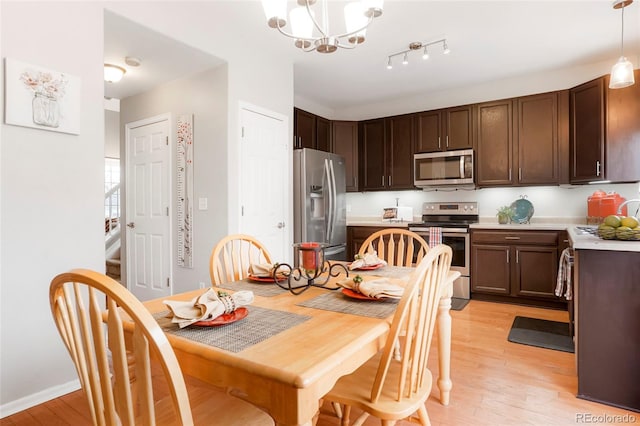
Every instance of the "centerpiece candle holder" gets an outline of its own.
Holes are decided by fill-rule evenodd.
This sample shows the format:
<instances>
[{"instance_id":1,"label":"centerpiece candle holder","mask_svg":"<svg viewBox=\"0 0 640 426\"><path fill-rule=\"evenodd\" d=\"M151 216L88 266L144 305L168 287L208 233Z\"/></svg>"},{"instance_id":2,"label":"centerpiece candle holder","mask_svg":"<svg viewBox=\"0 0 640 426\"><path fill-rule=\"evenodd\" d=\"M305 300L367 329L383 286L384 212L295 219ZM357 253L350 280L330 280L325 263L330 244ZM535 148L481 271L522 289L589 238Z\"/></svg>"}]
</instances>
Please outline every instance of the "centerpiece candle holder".
<instances>
[{"instance_id":1,"label":"centerpiece candle holder","mask_svg":"<svg viewBox=\"0 0 640 426\"><path fill-rule=\"evenodd\" d=\"M295 295L301 294L309 288L314 287L324 288L330 290L336 290L340 288L339 286L327 286L331 277L336 277L341 273L345 272L348 278L349 272L347 268L344 264L336 263L332 264L326 259L324 254L325 244L314 242L303 242L294 244L298 262L298 267L295 268L285 263L278 264L273 271L274 282L280 287L289 291ZM286 277L287 280L277 279L282 276Z\"/></svg>"}]
</instances>

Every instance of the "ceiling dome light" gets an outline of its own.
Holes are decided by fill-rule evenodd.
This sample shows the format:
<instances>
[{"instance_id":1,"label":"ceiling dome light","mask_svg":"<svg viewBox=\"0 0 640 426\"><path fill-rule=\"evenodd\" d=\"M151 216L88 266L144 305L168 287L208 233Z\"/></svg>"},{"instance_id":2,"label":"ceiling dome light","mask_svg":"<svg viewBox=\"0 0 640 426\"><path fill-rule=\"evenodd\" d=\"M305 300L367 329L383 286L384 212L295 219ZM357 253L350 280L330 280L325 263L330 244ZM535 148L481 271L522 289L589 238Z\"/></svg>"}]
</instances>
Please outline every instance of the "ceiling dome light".
<instances>
[{"instance_id":1,"label":"ceiling dome light","mask_svg":"<svg viewBox=\"0 0 640 426\"><path fill-rule=\"evenodd\" d=\"M614 9L622 8L621 41L620 57L617 62L613 65L610 77L610 81L609 88L616 89L627 87L635 84L633 65L623 54L624 40L624 8L632 3L634 0L617 0L613 5Z\"/></svg>"},{"instance_id":2,"label":"ceiling dome light","mask_svg":"<svg viewBox=\"0 0 640 426\"><path fill-rule=\"evenodd\" d=\"M120 81L123 77L126 72L126 70L122 67L110 64L104 64L104 80L108 82L113 83Z\"/></svg>"}]
</instances>

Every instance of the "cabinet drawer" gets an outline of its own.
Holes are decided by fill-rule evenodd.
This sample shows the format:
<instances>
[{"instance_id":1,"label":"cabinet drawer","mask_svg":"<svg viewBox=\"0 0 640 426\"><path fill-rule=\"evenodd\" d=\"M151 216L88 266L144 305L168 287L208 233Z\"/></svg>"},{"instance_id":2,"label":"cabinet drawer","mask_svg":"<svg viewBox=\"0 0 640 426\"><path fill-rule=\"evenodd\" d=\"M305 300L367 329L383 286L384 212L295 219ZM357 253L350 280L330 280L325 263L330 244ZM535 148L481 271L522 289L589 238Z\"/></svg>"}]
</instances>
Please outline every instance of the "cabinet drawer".
<instances>
[{"instance_id":1,"label":"cabinet drawer","mask_svg":"<svg viewBox=\"0 0 640 426\"><path fill-rule=\"evenodd\" d=\"M552 245L557 245L558 241L558 232L532 231L525 232L519 231L477 231L473 230L471 236L472 243L499 244L511 243L520 245L525 244Z\"/></svg>"}]
</instances>

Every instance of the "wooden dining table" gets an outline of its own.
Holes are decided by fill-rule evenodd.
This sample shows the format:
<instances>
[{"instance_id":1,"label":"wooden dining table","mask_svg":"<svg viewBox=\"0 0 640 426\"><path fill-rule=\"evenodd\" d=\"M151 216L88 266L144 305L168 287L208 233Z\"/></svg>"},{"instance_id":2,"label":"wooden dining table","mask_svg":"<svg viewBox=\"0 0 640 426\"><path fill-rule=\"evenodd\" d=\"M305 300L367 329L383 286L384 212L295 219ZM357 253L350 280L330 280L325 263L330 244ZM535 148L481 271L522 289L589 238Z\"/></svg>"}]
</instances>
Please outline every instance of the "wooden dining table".
<instances>
[{"instance_id":1,"label":"wooden dining table","mask_svg":"<svg viewBox=\"0 0 640 426\"><path fill-rule=\"evenodd\" d=\"M286 319L282 321L284 329L238 351L225 350L171 331L170 327L179 328L162 315L166 308L162 300L190 300L204 292L200 289L146 302L145 306L154 314L164 329L184 373L216 386L225 388L233 395L250 402L266 411L278 425L310 425L319 409L319 402L341 376L351 373L377 353L384 345L393 315L381 318L350 314L303 306L327 294L330 290L312 287L298 296L283 290L277 295L264 296L256 295L252 304L248 308L248 318L258 309L263 314L275 313L295 316L298 320L289 329ZM449 312L451 306L452 286L456 273L452 271L440 299L437 317L438 337L440 402L444 405L448 404L452 383L450 375L451 319ZM233 292L231 283L220 290ZM210 330L219 334L226 325ZM371 304L393 302L366 301ZM206 334L206 329L201 329L199 335Z\"/></svg>"}]
</instances>

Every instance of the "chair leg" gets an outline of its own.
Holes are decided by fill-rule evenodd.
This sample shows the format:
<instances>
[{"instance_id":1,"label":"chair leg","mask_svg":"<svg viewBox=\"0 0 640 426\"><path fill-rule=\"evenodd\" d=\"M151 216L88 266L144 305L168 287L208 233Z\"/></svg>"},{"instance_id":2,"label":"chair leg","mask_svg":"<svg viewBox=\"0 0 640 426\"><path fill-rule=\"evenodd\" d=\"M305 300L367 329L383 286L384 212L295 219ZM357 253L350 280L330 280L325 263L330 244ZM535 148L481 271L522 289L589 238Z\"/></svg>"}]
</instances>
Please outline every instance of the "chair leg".
<instances>
[{"instance_id":1,"label":"chair leg","mask_svg":"<svg viewBox=\"0 0 640 426\"><path fill-rule=\"evenodd\" d=\"M351 406L345 405L344 404L343 409L341 421L341 426L349 426L350 420L350 418Z\"/></svg>"},{"instance_id":2,"label":"chair leg","mask_svg":"<svg viewBox=\"0 0 640 426\"><path fill-rule=\"evenodd\" d=\"M381 420L381 425L384 426L391 426L395 425L396 421L394 420Z\"/></svg>"},{"instance_id":3,"label":"chair leg","mask_svg":"<svg viewBox=\"0 0 640 426\"><path fill-rule=\"evenodd\" d=\"M333 408L335 413L338 418L342 419L343 415L341 407L339 403L335 402L331 402Z\"/></svg>"},{"instance_id":4,"label":"chair leg","mask_svg":"<svg viewBox=\"0 0 640 426\"><path fill-rule=\"evenodd\" d=\"M427 411L425 406L423 405L422 404L418 410L418 415L420 419L422 426L429 426L431 425Z\"/></svg>"}]
</instances>

